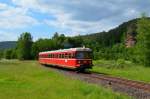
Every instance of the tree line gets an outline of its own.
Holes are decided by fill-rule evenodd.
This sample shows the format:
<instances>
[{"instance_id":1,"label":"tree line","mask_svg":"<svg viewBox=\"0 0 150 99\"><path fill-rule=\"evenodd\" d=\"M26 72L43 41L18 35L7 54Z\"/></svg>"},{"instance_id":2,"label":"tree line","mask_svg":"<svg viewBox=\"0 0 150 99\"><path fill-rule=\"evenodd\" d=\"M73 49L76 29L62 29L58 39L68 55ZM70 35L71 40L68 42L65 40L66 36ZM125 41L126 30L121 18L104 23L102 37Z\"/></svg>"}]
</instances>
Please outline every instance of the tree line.
<instances>
[{"instance_id":1,"label":"tree line","mask_svg":"<svg viewBox=\"0 0 150 99\"><path fill-rule=\"evenodd\" d=\"M150 45L150 22L149 18L143 16L141 19L135 20L130 21L125 23L117 28L114 29L107 32L96 33L91 35L78 36L72 37L67 37L63 34L55 33L52 38L43 39L41 38L34 42L31 34L27 32L21 34L19 38L18 39L16 48L12 49L5 50L4 52L0 52L0 58L3 56L8 59L12 59L16 58L22 60L38 59L38 53L42 51L47 51L51 50L64 49L76 47L80 47L85 46L90 48L93 49L93 53L94 59L99 59L116 60L120 59L127 60L138 63L143 64L146 66L150 66L150 60L149 62L150 56L150 49L149 51ZM135 36L137 41L136 45L128 49L125 45L126 34L127 32Z\"/></svg>"},{"instance_id":2,"label":"tree line","mask_svg":"<svg viewBox=\"0 0 150 99\"><path fill-rule=\"evenodd\" d=\"M2 52L2 50L0 54L0 55L7 59L14 59L25 60L38 59L38 53L42 51L48 51L53 50L64 49L76 47L80 47L83 46L82 43L83 41L81 37L80 36L74 37L67 37L63 34L59 34L56 32L52 38L43 39L41 38L34 42L33 43L33 39L31 33L27 32L23 33L22 33L18 39L16 48L12 49L8 49Z\"/></svg>"}]
</instances>

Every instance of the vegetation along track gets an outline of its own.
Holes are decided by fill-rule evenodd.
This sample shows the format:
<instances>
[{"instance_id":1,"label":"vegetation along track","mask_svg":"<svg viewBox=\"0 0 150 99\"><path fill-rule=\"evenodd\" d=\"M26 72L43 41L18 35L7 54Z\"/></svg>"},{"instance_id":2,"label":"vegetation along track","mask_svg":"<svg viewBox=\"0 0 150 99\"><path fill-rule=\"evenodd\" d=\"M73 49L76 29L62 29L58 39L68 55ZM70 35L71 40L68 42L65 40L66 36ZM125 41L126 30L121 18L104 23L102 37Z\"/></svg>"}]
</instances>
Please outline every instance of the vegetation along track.
<instances>
[{"instance_id":1,"label":"vegetation along track","mask_svg":"<svg viewBox=\"0 0 150 99\"><path fill-rule=\"evenodd\" d=\"M90 78L95 79L96 81L100 80L103 85L105 85L106 87L106 85L117 91L125 92L126 93L131 96L135 96L138 99L150 99L150 84L142 82L130 80L116 77L113 77L108 75L102 74L92 73L90 74L82 74L80 75L85 75L89 77Z\"/></svg>"},{"instance_id":2,"label":"vegetation along track","mask_svg":"<svg viewBox=\"0 0 150 99\"><path fill-rule=\"evenodd\" d=\"M130 80L117 77L109 76L111 75L97 73L93 72L89 72L77 73L74 71L63 69L50 68L53 69L62 73L70 77L76 78L87 82L89 83L93 83L98 85L103 86L110 88L111 88L115 91L128 94L129 96L133 96L136 99L150 99L150 85L149 83L145 83L143 82Z\"/></svg>"}]
</instances>

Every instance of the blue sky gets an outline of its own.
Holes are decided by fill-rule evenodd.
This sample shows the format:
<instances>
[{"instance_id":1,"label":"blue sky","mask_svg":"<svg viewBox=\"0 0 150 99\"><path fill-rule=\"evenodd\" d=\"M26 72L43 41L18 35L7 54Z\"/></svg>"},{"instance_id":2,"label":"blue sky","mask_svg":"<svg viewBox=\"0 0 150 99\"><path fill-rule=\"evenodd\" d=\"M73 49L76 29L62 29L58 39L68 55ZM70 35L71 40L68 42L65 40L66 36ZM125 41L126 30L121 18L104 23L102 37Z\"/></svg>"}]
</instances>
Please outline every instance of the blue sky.
<instances>
[{"instance_id":1,"label":"blue sky","mask_svg":"<svg viewBox=\"0 0 150 99\"><path fill-rule=\"evenodd\" d=\"M131 19L140 17L140 13L146 12L149 17L150 13L150 0L0 0L0 41L10 41L15 40L19 37L22 32L30 32L35 40L39 38L51 38L55 32L62 33L63 33L68 36L71 36L80 35L98 32L102 31L106 31L115 27L122 23Z\"/></svg>"}]
</instances>

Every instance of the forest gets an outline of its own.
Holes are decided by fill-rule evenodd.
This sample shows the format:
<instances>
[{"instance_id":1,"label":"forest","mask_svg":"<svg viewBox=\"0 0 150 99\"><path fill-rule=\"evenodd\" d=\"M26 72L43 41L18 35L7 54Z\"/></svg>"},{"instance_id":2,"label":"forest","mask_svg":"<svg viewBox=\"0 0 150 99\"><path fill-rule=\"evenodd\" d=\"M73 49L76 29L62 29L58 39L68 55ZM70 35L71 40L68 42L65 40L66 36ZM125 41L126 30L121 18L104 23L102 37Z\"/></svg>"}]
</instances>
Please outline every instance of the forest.
<instances>
[{"instance_id":1,"label":"forest","mask_svg":"<svg viewBox=\"0 0 150 99\"><path fill-rule=\"evenodd\" d=\"M43 39L41 38L36 41L33 41L33 37L32 37L31 33L27 32L22 33L18 39L16 47L12 49L9 49L0 51L0 58L13 59L25 60L29 60L38 59L38 53L42 51L47 51L60 49L64 49L76 47L83 47L83 46L91 48L93 51L93 59L96 60L100 59L111 60L128 60L137 63L142 64L146 66L150 66L150 60L149 62L150 56L150 49L149 51L150 45L150 22L149 18L145 17L135 19L124 23L113 29L107 32L103 31L103 32L96 33L92 33L85 35L80 35L72 37L65 36L64 34L59 33L55 32L52 38Z\"/></svg>"}]
</instances>

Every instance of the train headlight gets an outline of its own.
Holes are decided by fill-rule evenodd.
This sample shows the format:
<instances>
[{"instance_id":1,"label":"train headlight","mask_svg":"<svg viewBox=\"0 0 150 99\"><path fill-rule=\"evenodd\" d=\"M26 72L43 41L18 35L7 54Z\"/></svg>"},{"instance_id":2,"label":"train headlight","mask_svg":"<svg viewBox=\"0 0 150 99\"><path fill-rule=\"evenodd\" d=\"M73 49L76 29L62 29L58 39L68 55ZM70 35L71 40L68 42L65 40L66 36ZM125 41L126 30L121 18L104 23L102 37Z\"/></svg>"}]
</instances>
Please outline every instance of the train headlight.
<instances>
[{"instance_id":1,"label":"train headlight","mask_svg":"<svg viewBox=\"0 0 150 99\"><path fill-rule=\"evenodd\" d=\"M78 64L82 63L80 62L82 61L78 61Z\"/></svg>"}]
</instances>

